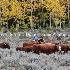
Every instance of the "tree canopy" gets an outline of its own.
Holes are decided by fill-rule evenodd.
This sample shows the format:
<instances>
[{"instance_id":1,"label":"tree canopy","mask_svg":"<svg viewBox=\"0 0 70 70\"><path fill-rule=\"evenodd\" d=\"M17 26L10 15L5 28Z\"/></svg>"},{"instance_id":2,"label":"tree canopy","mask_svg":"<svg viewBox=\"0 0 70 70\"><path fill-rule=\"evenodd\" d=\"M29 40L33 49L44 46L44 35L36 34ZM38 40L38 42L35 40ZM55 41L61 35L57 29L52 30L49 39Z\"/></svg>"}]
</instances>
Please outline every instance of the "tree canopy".
<instances>
[{"instance_id":1,"label":"tree canopy","mask_svg":"<svg viewBox=\"0 0 70 70\"><path fill-rule=\"evenodd\" d=\"M4 22L9 20L13 18L17 20L19 25L20 24L22 23L25 24L30 24L31 26L31 21L34 26L32 27L36 27L36 25L40 25L44 24L42 25L47 25L47 23L50 23L46 21L50 21L50 15L52 17L52 21L54 21L55 26L57 23L57 21L55 20L61 21L59 20L64 21L68 18L68 14L66 13L68 13L67 8L68 10L68 2L70 1L66 0L0 0L0 4L1 14L0 13L1 17L0 21L3 21ZM11 23L6 22L9 24ZM32 16L31 14L32 12ZM44 23L45 21L45 24Z\"/></svg>"}]
</instances>

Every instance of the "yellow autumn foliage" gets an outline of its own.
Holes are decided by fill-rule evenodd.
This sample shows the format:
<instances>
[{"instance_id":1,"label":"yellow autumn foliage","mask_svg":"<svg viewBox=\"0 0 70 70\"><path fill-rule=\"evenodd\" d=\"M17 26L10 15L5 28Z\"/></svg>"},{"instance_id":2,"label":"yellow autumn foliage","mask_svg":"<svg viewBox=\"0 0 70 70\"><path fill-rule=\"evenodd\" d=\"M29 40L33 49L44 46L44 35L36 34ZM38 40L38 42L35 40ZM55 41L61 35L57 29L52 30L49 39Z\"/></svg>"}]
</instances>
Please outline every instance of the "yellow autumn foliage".
<instances>
[{"instance_id":1,"label":"yellow autumn foliage","mask_svg":"<svg viewBox=\"0 0 70 70\"><path fill-rule=\"evenodd\" d=\"M32 17L33 15L34 17L35 18L37 18L35 21L38 20L40 20L42 18L41 16L40 19L38 19L40 17L38 15L40 14L40 11L41 13L43 8L43 13L42 14L44 18L46 18L47 21L49 17L50 18L49 16L52 15L50 16L54 16L53 17L55 24L57 24L57 21L55 21L55 19L58 20L61 20L59 19L64 20L67 18L67 14L66 10L68 3L68 1L69 1L70 4L70 0L6 0L0 0L0 8L2 8L2 14L3 12L2 17L2 19L7 20L11 19L9 18L16 17L14 18L24 20L26 15L26 17L29 17L31 16L31 10L32 12ZM33 17L32 18L26 19L29 20L34 19L33 18ZM31 21L27 22L29 23ZM32 1L32 3L30 2Z\"/></svg>"}]
</instances>

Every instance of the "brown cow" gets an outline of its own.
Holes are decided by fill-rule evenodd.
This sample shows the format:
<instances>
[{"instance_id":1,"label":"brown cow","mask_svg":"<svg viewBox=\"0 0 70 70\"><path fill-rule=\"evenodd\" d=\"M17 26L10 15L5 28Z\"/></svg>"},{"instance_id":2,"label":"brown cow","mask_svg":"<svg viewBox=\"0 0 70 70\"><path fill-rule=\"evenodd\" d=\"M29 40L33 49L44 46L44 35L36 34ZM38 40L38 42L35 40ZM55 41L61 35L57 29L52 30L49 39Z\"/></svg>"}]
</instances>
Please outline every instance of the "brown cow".
<instances>
[{"instance_id":1,"label":"brown cow","mask_svg":"<svg viewBox=\"0 0 70 70\"><path fill-rule=\"evenodd\" d=\"M70 50L70 47L68 45L64 44L58 44L57 46L60 52L63 51L65 52L63 53L65 53Z\"/></svg>"},{"instance_id":2,"label":"brown cow","mask_svg":"<svg viewBox=\"0 0 70 70\"><path fill-rule=\"evenodd\" d=\"M16 51L20 51L31 52L33 51L33 46L29 46L25 47L18 47L17 46Z\"/></svg>"},{"instance_id":3,"label":"brown cow","mask_svg":"<svg viewBox=\"0 0 70 70\"><path fill-rule=\"evenodd\" d=\"M9 43L4 42L0 42L0 48L6 49L5 48L11 49L10 48L10 47Z\"/></svg>"},{"instance_id":4,"label":"brown cow","mask_svg":"<svg viewBox=\"0 0 70 70\"><path fill-rule=\"evenodd\" d=\"M60 44L61 43L52 42L48 42L45 44L49 45L54 44L57 46L59 52L64 51L65 54L67 51L70 51L70 46L67 45L62 43Z\"/></svg>"},{"instance_id":5,"label":"brown cow","mask_svg":"<svg viewBox=\"0 0 70 70\"><path fill-rule=\"evenodd\" d=\"M40 54L39 53L39 52L46 53L46 54L55 53L57 50L58 52L58 49L56 45L54 44L48 45L50 44L35 44L34 46L33 44L33 49L34 53Z\"/></svg>"},{"instance_id":6,"label":"brown cow","mask_svg":"<svg viewBox=\"0 0 70 70\"><path fill-rule=\"evenodd\" d=\"M29 42L25 42L23 43L23 47L28 46L33 46L35 44L39 44L39 43L35 41L31 41Z\"/></svg>"}]
</instances>

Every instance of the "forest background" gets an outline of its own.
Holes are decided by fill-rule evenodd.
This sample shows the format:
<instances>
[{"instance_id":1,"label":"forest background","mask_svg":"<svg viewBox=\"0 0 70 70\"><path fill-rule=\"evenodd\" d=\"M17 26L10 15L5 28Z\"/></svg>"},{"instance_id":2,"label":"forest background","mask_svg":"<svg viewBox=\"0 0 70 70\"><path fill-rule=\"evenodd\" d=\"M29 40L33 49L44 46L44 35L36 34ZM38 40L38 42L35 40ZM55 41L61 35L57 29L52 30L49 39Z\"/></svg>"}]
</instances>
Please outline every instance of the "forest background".
<instances>
[{"instance_id":1,"label":"forest background","mask_svg":"<svg viewBox=\"0 0 70 70\"><path fill-rule=\"evenodd\" d=\"M70 16L69 12L70 14L69 8L70 0L0 0L0 28L5 27L9 29L14 29L18 30L19 29L27 29L32 28L36 29L41 28L52 28L57 27L55 28L59 27L62 28L66 28L70 27L70 23L69 21L70 17L68 16Z\"/></svg>"}]
</instances>

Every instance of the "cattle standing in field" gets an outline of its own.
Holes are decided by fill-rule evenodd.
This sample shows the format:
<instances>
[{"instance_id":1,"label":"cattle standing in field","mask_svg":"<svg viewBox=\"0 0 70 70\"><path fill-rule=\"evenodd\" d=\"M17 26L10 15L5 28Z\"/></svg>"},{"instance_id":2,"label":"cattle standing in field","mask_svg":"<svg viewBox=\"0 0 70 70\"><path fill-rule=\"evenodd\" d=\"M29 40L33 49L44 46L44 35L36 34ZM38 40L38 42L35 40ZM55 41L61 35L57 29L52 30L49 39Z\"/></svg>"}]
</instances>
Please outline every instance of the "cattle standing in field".
<instances>
[{"instance_id":1,"label":"cattle standing in field","mask_svg":"<svg viewBox=\"0 0 70 70\"><path fill-rule=\"evenodd\" d=\"M33 44L33 49L34 53L40 54L39 53L39 52L46 53L46 54L55 53L57 50L58 52L58 49L56 45L54 44L35 44L34 46Z\"/></svg>"},{"instance_id":2,"label":"cattle standing in field","mask_svg":"<svg viewBox=\"0 0 70 70\"><path fill-rule=\"evenodd\" d=\"M67 51L70 51L70 47L69 46L65 44L61 44L54 42L49 42L45 43L41 44L43 43L39 44L36 42L25 42L23 45L23 47L17 47L16 50L28 52L32 51L30 52L34 51L32 52L39 54L40 52L43 53L49 54L54 53L60 51L58 52L64 51L65 54Z\"/></svg>"},{"instance_id":3,"label":"cattle standing in field","mask_svg":"<svg viewBox=\"0 0 70 70\"><path fill-rule=\"evenodd\" d=\"M10 47L9 43L4 42L0 42L0 48L6 49L5 48L11 49L10 48Z\"/></svg>"},{"instance_id":4,"label":"cattle standing in field","mask_svg":"<svg viewBox=\"0 0 70 70\"><path fill-rule=\"evenodd\" d=\"M29 46L25 47L18 47L17 46L16 51L20 51L31 52L33 51L33 46Z\"/></svg>"}]
</instances>

